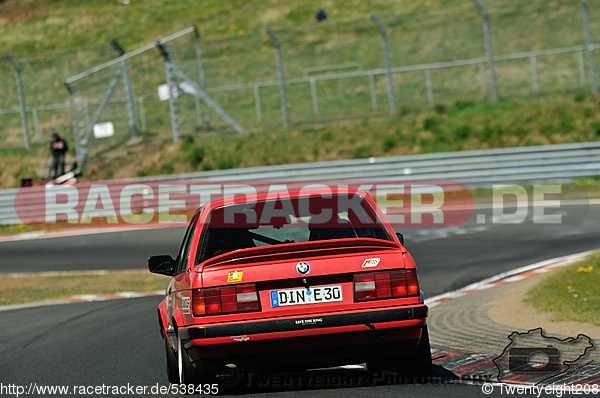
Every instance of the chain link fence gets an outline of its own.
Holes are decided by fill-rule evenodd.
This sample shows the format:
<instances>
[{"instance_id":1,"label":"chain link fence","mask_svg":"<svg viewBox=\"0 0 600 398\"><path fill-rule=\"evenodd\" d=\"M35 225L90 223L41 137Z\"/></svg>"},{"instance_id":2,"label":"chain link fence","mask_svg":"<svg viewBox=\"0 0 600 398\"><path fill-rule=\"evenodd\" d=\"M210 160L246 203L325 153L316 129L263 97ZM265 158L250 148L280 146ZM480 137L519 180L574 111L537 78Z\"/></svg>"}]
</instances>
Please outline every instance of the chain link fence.
<instances>
[{"instance_id":1,"label":"chain link fence","mask_svg":"<svg viewBox=\"0 0 600 398\"><path fill-rule=\"evenodd\" d=\"M273 28L254 32L239 31L228 37L199 37L191 32L163 41L163 55L156 45L134 50L111 63L68 79L73 103L72 120L77 139L88 152L101 152L140 134L172 134L175 142L181 134L195 134L212 129L241 131L247 129L319 123L329 120L449 104L459 101L478 101L591 91L597 92L596 74L600 36L600 0L452 0L438 6L419 8L400 13L383 13L342 21L330 20L292 28ZM60 79L118 56L113 47L107 44L93 49L101 59L86 56L83 51L58 56L61 62L42 59L21 60L28 121L37 133L50 126L65 126L68 96L56 86ZM0 101L0 145L24 145L24 130L15 83L15 69L6 58L0 61L0 81L8 92ZM94 125L111 123L115 134L96 139ZM33 108L53 103L57 110L40 111L34 116ZM159 99L159 85L164 91L170 80L172 95ZM43 71L40 81L28 82L38 69Z\"/></svg>"},{"instance_id":2,"label":"chain link fence","mask_svg":"<svg viewBox=\"0 0 600 398\"><path fill-rule=\"evenodd\" d=\"M71 104L71 114L76 145L81 155L90 156L100 154L139 136L140 132L147 133L148 126L152 126L152 132L172 131L173 141L178 143L180 132L186 134L193 133L216 124L229 124L238 132L244 131L205 91L203 62L199 36L196 27L191 27L143 47L126 53L117 42L113 41L114 46L123 50L121 56L65 80Z\"/></svg>"},{"instance_id":3,"label":"chain link fence","mask_svg":"<svg viewBox=\"0 0 600 398\"><path fill-rule=\"evenodd\" d=\"M0 145L4 148L29 146L38 143L45 143L49 141L49 133L54 129L66 134L70 129L70 121L68 109L68 98L61 79L80 70L90 68L119 54L107 43L103 44L60 51L3 54L0 58L0 82L3 94L0 99Z\"/></svg>"}]
</instances>

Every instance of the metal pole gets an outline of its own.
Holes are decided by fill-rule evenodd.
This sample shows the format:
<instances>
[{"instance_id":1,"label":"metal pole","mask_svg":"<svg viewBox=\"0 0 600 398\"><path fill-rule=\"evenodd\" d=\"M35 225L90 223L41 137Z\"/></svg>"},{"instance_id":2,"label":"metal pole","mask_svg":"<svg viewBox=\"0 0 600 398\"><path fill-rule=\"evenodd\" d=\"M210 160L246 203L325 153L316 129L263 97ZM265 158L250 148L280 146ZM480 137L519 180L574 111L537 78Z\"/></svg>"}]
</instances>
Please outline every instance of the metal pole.
<instances>
[{"instance_id":1,"label":"metal pole","mask_svg":"<svg viewBox=\"0 0 600 398\"><path fill-rule=\"evenodd\" d=\"M318 115L319 113L318 99L316 86L316 82L314 78L310 79L311 94L313 113L313 115Z\"/></svg>"},{"instance_id":2,"label":"metal pole","mask_svg":"<svg viewBox=\"0 0 600 398\"><path fill-rule=\"evenodd\" d=\"M77 125L76 110L74 96L72 89L66 81L65 84L69 96L72 126L74 140L76 151L76 156L79 156L81 154L81 150L79 140L79 135Z\"/></svg>"},{"instance_id":3,"label":"metal pole","mask_svg":"<svg viewBox=\"0 0 600 398\"><path fill-rule=\"evenodd\" d=\"M15 70L17 87L19 99L22 121L24 133L24 137L26 149L29 150L30 148L30 142L28 124L26 105L22 83L21 71L20 66L17 60L9 53L5 54L9 60L12 64Z\"/></svg>"},{"instance_id":4,"label":"metal pole","mask_svg":"<svg viewBox=\"0 0 600 398\"><path fill-rule=\"evenodd\" d=\"M205 104L223 118L223 120L229 124L233 127L235 131L241 134L245 133L245 130L229 115L217 104L202 90L198 87L196 83L189 78L178 66L167 59L171 73L178 77L182 80L193 90L195 95L199 96Z\"/></svg>"},{"instance_id":5,"label":"metal pole","mask_svg":"<svg viewBox=\"0 0 600 398\"><path fill-rule=\"evenodd\" d=\"M127 99L129 120L130 130L133 139L139 137L139 132L137 122L137 118L135 102L129 60L124 60L125 67L125 71L124 75L127 94Z\"/></svg>"},{"instance_id":6,"label":"metal pole","mask_svg":"<svg viewBox=\"0 0 600 398\"><path fill-rule=\"evenodd\" d=\"M596 76L594 54L594 49L591 32L589 15L588 0L582 0L582 8L584 21L586 41L586 45L588 53L588 65L590 77L591 90L593 94L598 94L598 90Z\"/></svg>"},{"instance_id":7,"label":"metal pole","mask_svg":"<svg viewBox=\"0 0 600 398\"><path fill-rule=\"evenodd\" d=\"M254 98L257 121L262 123L262 114L261 101L259 87L256 83L253 87Z\"/></svg>"},{"instance_id":8,"label":"metal pole","mask_svg":"<svg viewBox=\"0 0 600 398\"><path fill-rule=\"evenodd\" d=\"M382 41L382 45L384 57L384 61L386 70L388 86L388 95L390 110L391 115L396 113L396 103L391 66L391 62L389 53L386 28L382 21L378 18L376 14L372 14L371 18L377 25L380 31Z\"/></svg>"},{"instance_id":9,"label":"metal pole","mask_svg":"<svg viewBox=\"0 0 600 398\"><path fill-rule=\"evenodd\" d=\"M171 122L172 131L173 143L177 144L179 141L179 131L177 117L176 101L175 96L177 92L177 87L174 81L172 72L171 67L170 57L163 45L157 42L157 46L164 58L165 64L165 71L168 87L169 85L169 110Z\"/></svg>"},{"instance_id":10,"label":"metal pole","mask_svg":"<svg viewBox=\"0 0 600 398\"><path fill-rule=\"evenodd\" d=\"M278 70L279 86L281 109L283 125L287 129L289 126L289 122L288 107L286 92L285 80L283 66L281 50L280 42L276 34L271 28L267 28L266 31L273 41L275 46L277 70Z\"/></svg>"},{"instance_id":11,"label":"metal pole","mask_svg":"<svg viewBox=\"0 0 600 398\"><path fill-rule=\"evenodd\" d=\"M128 113L130 130L133 138L139 137L139 133L137 123L137 118L133 88L130 68L129 59L124 59L123 64L124 71L125 87L127 95ZM116 39L112 39L111 42L112 46L119 52L121 56L125 55L127 53L124 49Z\"/></svg>"},{"instance_id":12,"label":"metal pole","mask_svg":"<svg viewBox=\"0 0 600 398\"><path fill-rule=\"evenodd\" d=\"M486 7L478 0L473 0L476 6L480 9L482 16L484 32L486 47L486 49L490 71L492 94L492 100L497 103L498 97L498 92L496 75L491 34L490 28L489 17Z\"/></svg>"},{"instance_id":13,"label":"metal pole","mask_svg":"<svg viewBox=\"0 0 600 398\"><path fill-rule=\"evenodd\" d=\"M198 67L199 78L200 88L204 91L206 91L206 84L205 73L203 65L203 61L201 44L199 31L196 25L193 26L194 31L195 43L196 58ZM210 115L207 109L202 108L201 111L205 118L206 128L209 128L211 124ZM201 107L203 107L203 103L201 103Z\"/></svg>"},{"instance_id":14,"label":"metal pole","mask_svg":"<svg viewBox=\"0 0 600 398\"><path fill-rule=\"evenodd\" d=\"M100 120L101 115L109 101L111 96L115 89L124 71L124 64L121 64L109 84L109 87L98 107L95 114L93 119L87 127L85 136L81 144L86 145L90 138L93 130L93 126Z\"/></svg>"},{"instance_id":15,"label":"metal pole","mask_svg":"<svg viewBox=\"0 0 600 398\"><path fill-rule=\"evenodd\" d=\"M538 84L537 63L537 59L535 56L531 56L530 59L531 69L532 83L533 91L536 92L538 91Z\"/></svg>"}]
</instances>

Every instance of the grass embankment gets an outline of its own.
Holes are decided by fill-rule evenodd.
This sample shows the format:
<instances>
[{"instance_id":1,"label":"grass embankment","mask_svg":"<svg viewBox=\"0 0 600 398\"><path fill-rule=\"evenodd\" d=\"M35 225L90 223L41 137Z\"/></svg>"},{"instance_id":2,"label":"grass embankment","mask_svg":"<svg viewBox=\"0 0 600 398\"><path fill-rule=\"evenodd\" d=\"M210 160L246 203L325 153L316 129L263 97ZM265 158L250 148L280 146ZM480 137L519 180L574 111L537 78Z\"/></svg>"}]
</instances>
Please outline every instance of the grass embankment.
<instances>
[{"instance_id":1,"label":"grass embankment","mask_svg":"<svg viewBox=\"0 0 600 398\"><path fill-rule=\"evenodd\" d=\"M530 60L498 63L497 68L501 96L530 100L502 100L497 104L483 103L477 68L432 71L436 108L429 109L422 71L394 76L399 112L395 117L387 114L387 91L384 77L375 80L378 109L372 117L355 117L371 111L368 79L318 83L319 115L313 115L309 86L290 85L288 95L292 129L281 130L277 86L261 90L264 123L257 123L252 93L215 94L215 100L249 131L245 135L224 134L218 127L211 132L187 136L178 147L171 145L167 109L162 103L159 112L146 103L149 132L138 142L99 154L90 163L84 178L105 179L242 167L461 150L599 140L600 118L598 99L574 92L580 85L576 56L538 59L539 93L531 93ZM8 0L0 5L0 45L7 52L41 51L104 43L114 36L129 50L196 23L201 30L207 83L210 87L277 79L272 45L264 31L265 26L297 28L278 31L284 44L286 79L301 76L304 68L359 61L364 69L383 67L379 33L368 15L378 12L388 26L394 66L479 57L484 55L480 15L474 4L453 0L433 0L423 4L409 0L377 0L365 3L357 0L344 2L308 0L289 5L276 1L203 1L201 8L196 1L133 0L129 5L98 0L61 2L46 0ZM582 44L579 3L545 5L545 0L536 0L525 6L490 3L497 54L504 54ZM60 81L65 77L85 69L81 54L60 62L49 56L41 70L33 62L23 69L28 106L66 101L66 92ZM19 186L21 177L44 177L49 156L46 142L28 152L0 149L0 188ZM146 70L133 62L135 95L156 94L156 84L164 82L164 66L158 61L155 73L136 75L138 70ZM4 116L0 128L0 146L4 135L13 145L22 145L20 115ZM40 119L41 132L53 130L70 131L70 118L66 110L59 119ZM330 16L327 23L314 27L314 12L323 6ZM0 107L14 108L16 97L0 97ZM179 119L193 122L196 118L189 112ZM592 18L593 28L597 30L600 19ZM10 66L4 70L12 80L13 72ZM84 85L77 93L87 93ZM564 24L573 19L578 24Z\"/></svg>"},{"instance_id":2,"label":"grass embankment","mask_svg":"<svg viewBox=\"0 0 600 398\"><path fill-rule=\"evenodd\" d=\"M0 282L0 306L83 294L90 294L113 293L128 291L141 292L147 292L165 289L168 284L168 278L150 273L144 270L137 271L113 271L86 273L76 273L61 275L27 274L3 276Z\"/></svg>"},{"instance_id":3,"label":"grass embankment","mask_svg":"<svg viewBox=\"0 0 600 398\"><path fill-rule=\"evenodd\" d=\"M486 103L458 102L450 106L418 111L406 111L399 115L352 119L310 128L295 128L291 130L255 131L242 135L205 134L184 137L180 145L174 146L166 139L146 137L143 142L119 149L93 161L86 171L86 178L97 179L119 178L232 168L382 156L406 155L422 153L592 141L600 140L600 103L591 96L577 95L571 98L542 99L531 101L506 100L496 104Z\"/></svg>"},{"instance_id":4,"label":"grass embankment","mask_svg":"<svg viewBox=\"0 0 600 398\"><path fill-rule=\"evenodd\" d=\"M505 100L497 104L465 102L418 111L407 111L399 115L352 119L308 128L294 128L290 130L252 131L244 135L228 134L203 134L183 137L180 144L176 146L163 136L148 135L138 142L118 148L92 159L85 171L84 178L93 180L134 177L220 169L380 156L407 155L421 153L577 142L596 141L600 139L600 103L595 97L584 95L576 95L569 98L541 99L529 101ZM23 177L43 178L50 158L48 149L45 144L30 151L20 150L0 149L0 188L18 187Z\"/></svg>"},{"instance_id":5,"label":"grass embankment","mask_svg":"<svg viewBox=\"0 0 600 398\"><path fill-rule=\"evenodd\" d=\"M524 299L524 304L542 312L550 313L553 321L571 321L582 322L600 326L600 253L596 253L575 264L555 271L546 277L527 293Z\"/></svg>"}]
</instances>

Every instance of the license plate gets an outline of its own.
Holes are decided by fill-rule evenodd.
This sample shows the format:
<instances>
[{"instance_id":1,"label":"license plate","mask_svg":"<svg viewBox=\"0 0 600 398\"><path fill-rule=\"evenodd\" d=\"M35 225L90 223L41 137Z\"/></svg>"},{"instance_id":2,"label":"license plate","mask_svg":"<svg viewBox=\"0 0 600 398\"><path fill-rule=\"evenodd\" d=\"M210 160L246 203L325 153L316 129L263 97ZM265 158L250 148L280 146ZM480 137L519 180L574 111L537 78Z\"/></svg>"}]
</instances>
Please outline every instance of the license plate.
<instances>
[{"instance_id":1,"label":"license plate","mask_svg":"<svg viewBox=\"0 0 600 398\"><path fill-rule=\"evenodd\" d=\"M277 290L270 291L271 305L273 307L300 305L343 301L342 289L342 285L331 285L327 286L318 286L307 288L302 288Z\"/></svg>"}]
</instances>

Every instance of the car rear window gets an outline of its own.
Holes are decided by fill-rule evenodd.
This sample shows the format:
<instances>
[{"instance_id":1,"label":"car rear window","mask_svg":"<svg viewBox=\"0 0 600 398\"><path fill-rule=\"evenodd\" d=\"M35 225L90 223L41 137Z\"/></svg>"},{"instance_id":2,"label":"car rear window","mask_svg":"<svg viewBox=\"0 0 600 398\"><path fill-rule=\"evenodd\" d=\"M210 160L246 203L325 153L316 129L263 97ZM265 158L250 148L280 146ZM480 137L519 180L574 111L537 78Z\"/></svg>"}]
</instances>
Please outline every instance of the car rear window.
<instances>
[{"instance_id":1,"label":"car rear window","mask_svg":"<svg viewBox=\"0 0 600 398\"><path fill-rule=\"evenodd\" d=\"M237 250L249 248L290 243L355 238L371 238L389 241L393 239L376 212L365 198L356 193L331 195L281 198L227 205L213 210L209 215L200 241L199 262L204 261L218 255Z\"/></svg>"}]
</instances>

